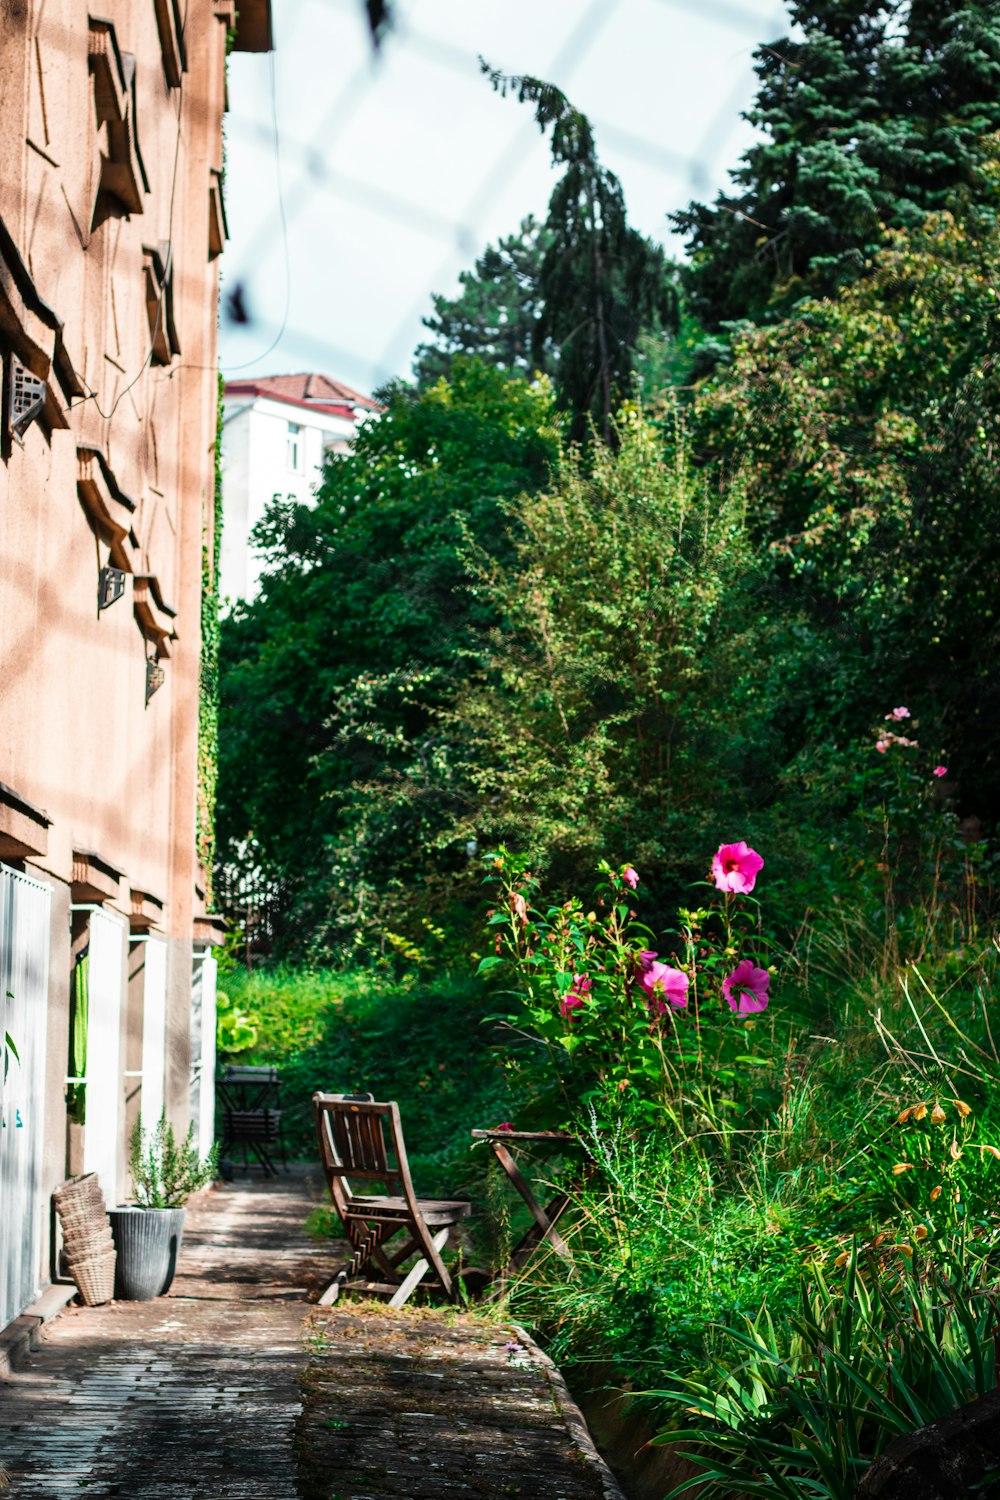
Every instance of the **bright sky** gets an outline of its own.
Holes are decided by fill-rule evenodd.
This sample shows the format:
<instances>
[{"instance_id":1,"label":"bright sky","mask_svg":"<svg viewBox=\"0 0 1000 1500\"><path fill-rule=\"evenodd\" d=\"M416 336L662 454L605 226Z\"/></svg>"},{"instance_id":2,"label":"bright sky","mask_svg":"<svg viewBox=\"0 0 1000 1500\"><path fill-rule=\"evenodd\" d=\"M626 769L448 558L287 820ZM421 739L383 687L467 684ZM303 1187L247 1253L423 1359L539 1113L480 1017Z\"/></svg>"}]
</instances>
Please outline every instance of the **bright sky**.
<instances>
[{"instance_id":1,"label":"bright sky","mask_svg":"<svg viewBox=\"0 0 1000 1500\"><path fill-rule=\"evenodd\" d=\"M506 72L532 73L557 83L594 122L601 156L623 181L631 223L680 252L665 214L722 186L752 136L739 114L753 99L752 50L788 31L781 0L396 0L397 25L373 60L360 0L273 0L276 52L270 56L236 54L230 57L226 203L231 238L223 259L223 294L241 282L252 323L241 328L222 316L221 359L226 376L315 370L368 392L391 374L407 375L433 291L449 292L488 242L514 229L529 211L542 218L555 179L547 147L527 107L495 95L478 70L477 54Z\"/></svg>"}]
</instances>

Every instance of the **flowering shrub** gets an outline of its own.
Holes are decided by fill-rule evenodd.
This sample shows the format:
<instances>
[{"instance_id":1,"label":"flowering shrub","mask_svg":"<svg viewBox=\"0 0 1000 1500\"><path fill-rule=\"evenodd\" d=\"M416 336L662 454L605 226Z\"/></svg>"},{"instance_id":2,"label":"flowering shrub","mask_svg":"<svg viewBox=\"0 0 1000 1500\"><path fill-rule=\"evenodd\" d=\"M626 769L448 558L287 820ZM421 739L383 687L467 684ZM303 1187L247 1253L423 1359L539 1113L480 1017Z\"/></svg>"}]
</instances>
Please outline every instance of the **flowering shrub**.
<instances>
[{"instance_id":1,"label":"flowering shrub","mask_svg":"<svg viewBox=\"0 0 1000 1500\"><path fill-rule=\"evenodd\" d=\"M875 750L880 754L885 755L894 747L898 747L902 750L920 750L919 740L906 735L880 726L875 731ZM908 721L908 726L915 730L919 727L917 721L913 719L909 709L905 707L896 707L884 715L884 723L900 724ZM947 765L939 764L930 773L936 778L942 778L948 774Z\"/></svg>"},{"instance_id":2,"label":"flowering shrub","mask_svg":"<svg viewBox=\"0 0 1000 1500\"><path fill-rule=\"evenodd\" d=\"M574 897L560 904L542 906L538 881L525 862L502 847L487 859L488 877L498 896L487 920L494 952L480 961L479 974L500 970L511 982L504 994L516 996L518 1008L502 1016L511 1038L505 1063L522 1086L522 1106L534 1120L569 1120L581 1103L609 1112L627 1103L651 1112L676 1099L679 1084L692 1068L703 1074L709 1034L716 1050L712 1071L717 1074L722 1052L742 1053L747 1025L768 1006L770 974L747 950L756 931L755 903L746 901L765 862L745 841L722 845L711 860L710 905L680 912L681 925L662 953L631 903L641 877L630 863L615 867L602 860L592 905Z\"/></svg>"}]
</instances>

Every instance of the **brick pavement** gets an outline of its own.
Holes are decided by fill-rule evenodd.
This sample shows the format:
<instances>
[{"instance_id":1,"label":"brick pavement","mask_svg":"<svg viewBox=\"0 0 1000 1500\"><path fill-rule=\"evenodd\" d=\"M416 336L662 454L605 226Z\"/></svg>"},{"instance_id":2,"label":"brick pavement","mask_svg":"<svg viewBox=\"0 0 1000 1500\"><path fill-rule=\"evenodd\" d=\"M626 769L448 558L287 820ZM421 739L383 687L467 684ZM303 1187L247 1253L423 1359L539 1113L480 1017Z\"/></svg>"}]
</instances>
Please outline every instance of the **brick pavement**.
<instances>
[{"instance_id":1,"label":"brick pavement","mask_svg":"<svg viewBox=\"0 0 1000 1500\"><path fill-rule=\"evenodd\" d=\"M69 1495L150 1500L422 1500L426 1496L521 1496L525 1500L603 1500L617 1493L608 1474L571 1434L550 1377L534 1355L508 1357L509 1332L445 1310L392 1313L380 1305L352 1302L321 1311L306 1300L327 1282L332 1258L305 1237L301 1226L319 1190L301 1175L219 1189L189 1212L178 1277L169 1296L152 1303L116 1303L100 1309L71 1308L45 1328L41 1345L26 1367L0 1386L0 1462L11 1480L3 1500L52 1500Z\"/></svg>"}]
</instances>

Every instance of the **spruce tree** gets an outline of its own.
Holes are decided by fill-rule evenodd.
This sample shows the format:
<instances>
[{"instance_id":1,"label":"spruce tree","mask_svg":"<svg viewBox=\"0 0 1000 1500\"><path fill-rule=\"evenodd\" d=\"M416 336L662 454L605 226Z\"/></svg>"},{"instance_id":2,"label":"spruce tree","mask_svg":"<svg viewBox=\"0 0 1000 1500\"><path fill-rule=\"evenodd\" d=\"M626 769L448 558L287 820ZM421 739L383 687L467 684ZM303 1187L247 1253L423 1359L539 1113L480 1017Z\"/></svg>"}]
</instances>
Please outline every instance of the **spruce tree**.
<instances>
[{"instance_id":1,"label":"spruce tree","mask_svg":"<svg viewBox=\"0 0 1000 1500\"><path fill-rule=\"evenodd\" d=\"M743 318L763 323L783 316L804 295L826 295L862 273L881 244L885 227L912 227L929 211L978 196L976 168L992 134L1000 130L1000 7L995 0L873 0L791 0L790 17L802 38L785 37L757 50L758 98L746 117L762 133L733 174L733 189L708 205L695 203L671 218L687 236L692 259L686 278L693 313L712 332Z\"/></svg>"},{"instance_id":2,"label":"spruce tree","mask_svg":"<svg viewBox=\"0 0 1000 1500\"><path fill-rule=\"evenodd\" d=\"M533 77L507 77L482 65L494 88L533 105L537 122L543 133L551 127L552 162L565 169L551 196L544 228L546 239L538 280L540 306L535 328L534 357L540 364L552 349L558 351L558 387L560 404L572 413L570 430L573 438L584 438L592 427L606 440L611 439L613 410L632 392L636 344L644 329L677 327L677 296L663 250L628 225L622 186L617 176L600 163L590 121L553 85Z\"/></svg>"}]
</instances>

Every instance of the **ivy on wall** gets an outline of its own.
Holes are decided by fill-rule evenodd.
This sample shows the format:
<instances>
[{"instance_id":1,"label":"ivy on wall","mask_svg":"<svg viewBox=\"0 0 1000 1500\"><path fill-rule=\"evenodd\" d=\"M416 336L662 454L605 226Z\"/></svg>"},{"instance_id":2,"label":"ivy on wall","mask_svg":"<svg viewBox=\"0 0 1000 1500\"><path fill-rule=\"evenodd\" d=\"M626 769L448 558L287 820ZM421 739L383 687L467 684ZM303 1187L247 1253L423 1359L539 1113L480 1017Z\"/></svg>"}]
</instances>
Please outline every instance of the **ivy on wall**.
<instances>
[{"instance_id":1,"label":"ivy on wall","mask_svg":"<svg viewBox=\"0 0 1000 1500\"><path fill-rule=\"evenodd\" d=\"M196 845L199 863L205 871L206 889L206 909L211 911L213 903L213 874L215 847L215 816L218 767L219 677L219 569L222 528L222 448L223 381L218 375L216 439L214 461L214 490L211 520L203 529L201 613L201 646L199 680L198 777Z\"/></svg>"}]
</instances>

